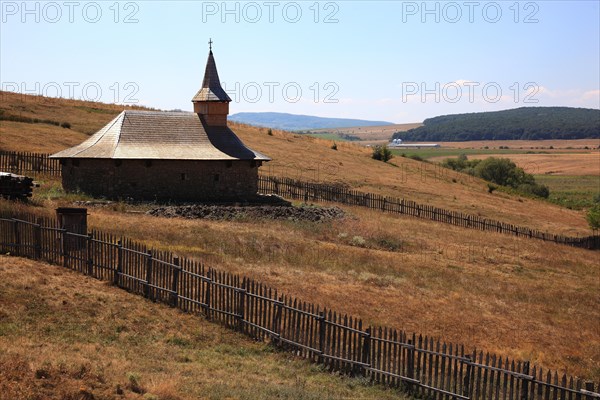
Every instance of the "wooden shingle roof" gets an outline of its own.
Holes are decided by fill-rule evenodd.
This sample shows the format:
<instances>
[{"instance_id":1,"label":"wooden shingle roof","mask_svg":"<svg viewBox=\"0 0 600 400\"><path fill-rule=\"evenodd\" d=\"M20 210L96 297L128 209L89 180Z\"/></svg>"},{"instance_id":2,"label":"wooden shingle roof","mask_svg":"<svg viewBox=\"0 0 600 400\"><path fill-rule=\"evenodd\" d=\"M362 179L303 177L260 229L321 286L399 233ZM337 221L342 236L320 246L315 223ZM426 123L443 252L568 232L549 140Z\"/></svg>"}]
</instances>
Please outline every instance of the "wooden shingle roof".
<instances>
[{"instance_id":1,"label":"wooden shingle roof","mask_svg":"<svg viewBox=\"0 0 600 400\"><path fill-rule=\"evenodd\" d=\"M50 158L88 158L133 159L222 160L248 160L269 161L270 158L245 146L241 140L226 126L207 126L197 113L186 112L137 111L128 110L123 112L84 142L74 147L53 154Z\"/></svg>"},{"instance_id":2,"label":"wooden shingle roof","mask_svg":"<svg viewBox=\"0 0 600 400\"><path fill-rule=\"evenodd\" d=\"M227 94L221 86L213 54L211 49L207 62L204 77L201 89L196 93L191 102L200 101L208 101L231 102L231 98Z\"/></svg>"}]
</instances>

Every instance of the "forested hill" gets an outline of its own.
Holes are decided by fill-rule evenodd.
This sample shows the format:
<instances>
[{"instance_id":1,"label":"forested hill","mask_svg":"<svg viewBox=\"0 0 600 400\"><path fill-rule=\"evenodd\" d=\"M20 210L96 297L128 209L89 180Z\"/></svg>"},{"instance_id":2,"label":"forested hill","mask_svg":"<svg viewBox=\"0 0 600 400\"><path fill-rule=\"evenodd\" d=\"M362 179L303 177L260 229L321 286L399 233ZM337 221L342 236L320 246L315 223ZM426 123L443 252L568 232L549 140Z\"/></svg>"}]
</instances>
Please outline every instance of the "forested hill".
<instances>
[{"instance_id":1,"label":"forested hill","mask_svg":"<svg viewBox=\"0 0 600 400\"><path fill-rule=\"evenodd\" d=\"M561 107L524 107L503 111L448 115L431 118L424 121L423 126L403 132L395 132L392 138L399 138L405 141L461 141L484 140L527 140L600 138L600 110L579 108Z\"/></svg>"}]
</instances>

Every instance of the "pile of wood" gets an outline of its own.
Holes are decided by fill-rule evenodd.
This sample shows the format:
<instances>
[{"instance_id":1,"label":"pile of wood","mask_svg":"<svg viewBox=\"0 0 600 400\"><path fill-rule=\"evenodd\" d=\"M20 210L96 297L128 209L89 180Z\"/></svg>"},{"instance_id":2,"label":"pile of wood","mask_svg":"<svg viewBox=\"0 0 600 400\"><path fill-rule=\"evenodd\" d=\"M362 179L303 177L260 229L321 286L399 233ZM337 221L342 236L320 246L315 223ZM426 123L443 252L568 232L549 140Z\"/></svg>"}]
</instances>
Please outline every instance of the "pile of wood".
<instances>
[{"instance_id":1,"label":"pile of wood","mask_svg":"<svg viewBox=\"0 0 600 400\"><path fill-rule=\"evenodd\" d=\"M32 191L34 183L32 178L5 172L0 172L0 197L12 199L25 199L32 196Z\"/></svg>"}]
</instances>

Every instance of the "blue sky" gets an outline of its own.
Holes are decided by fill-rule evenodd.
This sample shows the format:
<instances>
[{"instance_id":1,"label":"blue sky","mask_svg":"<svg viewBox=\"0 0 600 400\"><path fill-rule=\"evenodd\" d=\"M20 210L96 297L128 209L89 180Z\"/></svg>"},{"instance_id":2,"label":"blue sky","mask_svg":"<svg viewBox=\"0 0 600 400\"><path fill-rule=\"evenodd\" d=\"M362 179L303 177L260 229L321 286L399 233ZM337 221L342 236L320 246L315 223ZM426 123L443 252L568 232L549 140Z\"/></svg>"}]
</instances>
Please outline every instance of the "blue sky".
<instances>
[{"instance_id":1,"label":"blue sky","mask_svg":"<svg viewBox=\"0 0 600 400\"><path fill-rule=\"evenodd\" d=\"M458 1L454 2L418 1L168 1L1 1L0 56L0 81L4 90L123 103L136 103L163 109L192 110L190 101L201 84L210 37L213 41L213 49L222 83L234 101L230 107L232 113L248 111L273 111L333 117L347 117L408 123L443 114L506 109L524 106L564 106L600 108L600 1Z\"/></svg>"}]
</instances>

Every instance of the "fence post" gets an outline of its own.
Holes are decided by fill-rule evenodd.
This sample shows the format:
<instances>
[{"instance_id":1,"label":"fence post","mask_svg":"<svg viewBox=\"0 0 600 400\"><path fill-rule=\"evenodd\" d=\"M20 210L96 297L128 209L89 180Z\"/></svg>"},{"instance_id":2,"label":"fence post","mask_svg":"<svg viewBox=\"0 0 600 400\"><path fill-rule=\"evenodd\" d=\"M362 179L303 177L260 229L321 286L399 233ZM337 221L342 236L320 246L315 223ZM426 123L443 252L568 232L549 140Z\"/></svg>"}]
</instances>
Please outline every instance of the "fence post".
<instances>
[{"instance_id":1,"label":"fence post","mask_svg":"<svg viewBox=\"0 0 600 400\"><path fill-rule=\"evenodd\" d=\"M414 380L414 365L415 345L412 339L408 339L407 344L408 342L407 355L407 377ZM410 393L414 393L415 389L414 385L411 381L408 386L408 388Z\"/></svg>"},{"instance_id":2,"label":"fence post","mask_svg":"<svg viewBox=\"0 0 600 400\"><path fill-rule=\"evenodd\" d=\"M371 329L370 327L365 330L365 332L362 350L361 361L363 364L367 364L370 365L371 341ZM363 365L362 370L363 376L366 376L367 370Z\"/></svg>"},{"instance_id":3,"label":"fence post","mask_svg":"<svg viewBox=\"0 0 600 400\"><path fill-rule=\"evenodd\" d=\"M174 257L173 264L174 264L173 271L173 277L171 291L171 306L176 307L178 306L178 289L179 273L181 269L179 259L178 257Z\"/></svg>"},{"instance_id":4,"label":"fence post","mask_svg":"<svg viewBox=\"0 0 600 400\"><path fill-rule=\"evenodd\" d=\"M151 283L152 271L153 259L152 252L148 250L146 261L146 283L144 289L144 295L146 298L150 298L151 289L150 285Z\"/></svg>"},{"instance_id":5,"label":"fence post","mask_svg":"<svg viewBox=\"0 0 600 400\"><path fill-rule=\"evenodd\" d=\"M43 219L40 217L38 217L36 222L34 234L34 241L35 239L34 248L34 256L36 260L40 260L41 259L42 241L42 226Z\"/></svg>"},{"instance_id":6,"label":"fence post","mask_svg":"<svg viewBox=\"0 0 600 400\"><path fill-rule=\"evenodd\" d=\"M321 355L324 354L325 346L324 341L325 343L325 332L326 328L325 323L325 310L323 310L323 311L319 313L318 324L319 322L319 348L320 354L318 359L318 363L322 364L324 361L324 357Z\"/></svg>"},{"instance_id":7,"label":"fence post","mask_svg":"<svg viewBox=\"0 0 600 400\"><path fill-rule=\"evenodd\" d=\"M274 316L271 329L274 333L280 334L280 329L282 312L283 296L280 296L276 302L275 301L273 309L274 311ZM279 344L281 344L281 341L279 341ZM274 340L271 341L274 342Z\"/></svg>"},{"instance_id":8,"label":"fence post","mask_svg":"<svg viewBox=\"0 0 600 400\"><path fill-rule=\"evenodd\" d=\"M14 244L14 253L16 256L20 256L21 251L20 246L21 246L20 239L20 234L18 226L18 221L13 219L13 227L15 243Z\"/></svg>"},{"instance_id":9,"label":"fence post","mask_svg":"<svg viewBox=\"0 0 600 400\"><path fill-rule=\"evenodd\" d=\"M123 255L122 244L122 240L118 240L117 249L117 264L116 269L114 273L113 279L113 283L118 286L119 286L120 277L122 273L123 267Z\"/></svg>"},{"instance_id":10,"label":"fence post","mask_svg":"<svg viewBox=\"0 0 600 400\"><path fill-rule=\"evenodd\" d=\"M585 383L585 391L589 394L586 396L586 400L592 400L593 398L594 397L590 394L588 393L594 393L594 383L589 381ZM600 391L600 388L599 389Z\"/></svg>"},{"instance_id":11,"label":"fence post","mask_svg":"<svg viewBox=\"0 0 600 400\"><path fill-rule=\"evenodd\" d=\"M211 308L210 301L211 297L212 271L211 269L208 270L207 279L207 287L205 293L205 315L208 321L209 319L210 321L210 314Z\"/></svg>"},{"instance_id":12,"label":"fence post","mask_svg":"<svg viewBox=\"0 0 600 400\"><path fill-rule=\"evenodd\" d=\"M529 393L529 380L526 378L522 378L522 382L521 395L520 400L528 400ZM523 367L522 374L527 375L529 374L529 361L525 361L523 365Z\"/></svg>"},{"instance_id":13,"label":"fence post","mask_svg":"<svg viewBox=\"0 0 600 400\"><path fill-rule=\"evenodd\" d=\"M471 359L469 355L465 355L464 358L468 361L465 361L466 365L466 370L465 375L463 379L463 386L462 395L465 397L470 397L471 390L470 385L471 387L471 372L472 368Z\"/></svg>"},{"instance_id":14,"label":"fence post","mask_svg":"<svg viewBox=\"0 0 600 400\"><path fill-rule=\"evenodd\" d=\"M242 288L236 290L238 294L237 311L237 329L239 332L243 332L244 324L245 320L244 319L244 314L245 302L246 292L245 285L246 281L244 280L242 283Z\"/></svg>"},{"instance_id":15,"label":"fence post","mask_svg":"<svg viewBox=\"0 0 600 400\"><path fill-rule=\"evenodd\" d=\"M93 276L93 234L89 233L87 237L86 256L87 254L87 273L89 276Z\"/></svg>"},{"instance_id":16,"label":"fence post","mask_svg":"<svg viewBox=\"0 0 600 400\"><path fill-rule=\"evenodd\" d=\"M67 233L66 229L62 229L60 230L62 237L62 249L63 263L63 267L66 268L68 267L68 260L69 256L68 251L68 246Z\"/></svg>"}]
</instances>

